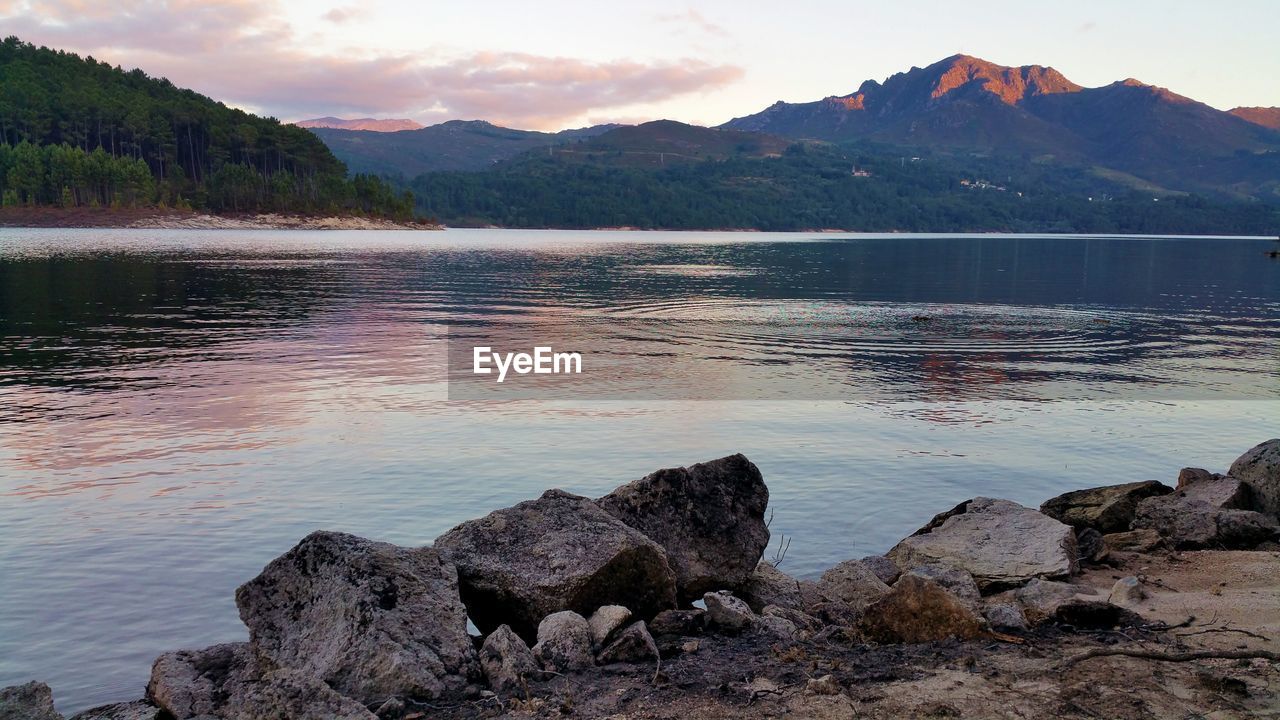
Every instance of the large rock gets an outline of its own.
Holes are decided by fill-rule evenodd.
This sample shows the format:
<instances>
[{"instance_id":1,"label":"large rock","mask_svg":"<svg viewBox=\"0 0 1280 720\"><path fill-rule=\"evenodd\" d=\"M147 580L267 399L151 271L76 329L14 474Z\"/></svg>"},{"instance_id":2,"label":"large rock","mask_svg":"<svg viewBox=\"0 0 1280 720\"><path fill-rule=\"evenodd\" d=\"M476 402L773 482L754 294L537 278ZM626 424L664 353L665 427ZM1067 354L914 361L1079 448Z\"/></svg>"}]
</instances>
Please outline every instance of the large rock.
<instances>
[{"instance_id":1,"label":"large rock","mask_svg":"<svg viewBox=\"0 0 1280 720\"><path fill-rule=\"evenodd\" d=\"M915 575L935 582L966 604L975 609L980 609L982 604L980 589L971 574L962 569L942 566L919 566L908 570L905 574Z\"/></svg>"},{"instance_id":2,"label":"large rock","mask_svg":"<svg viewBox=\"0 0 1280 720\"><path fill-rule=\"evenodd\" d=\"M846 604L857 611L889 592L890 588L878 576L874 570L860 560L850 560L841 563L824 572L817 584L818 591L827 600Z\"/></svg>"},{"instance_id":3,"label":"large rock","mask_svg":"<svg viewBox=\"0 0 1280 720\"><path fill-rule=\"evenodd\" d=\"M147 688L147 699L178 720L217 718L221 720L258 720L262 718L278 718L282 720L375 720L375 716L360 703L339 694L323 682L293 670L284 669L265 672L248 643L230 643L193 651L180 651L164 654L155 661Z\"/></svg>"},{"instance_id":4,"label":"large rock","mask_svg":"<svg viewBox=\"0 0 1280 720\"><path fill-rule=\"evenodd\" d=\"M434 698L463 688L469 679L479 674L474 647L466 631L467 614L460 599L456 571L435 549L410 549L340 533L316 531L267 566L259 576L237 589L236 599L242 621L249 627L252 646L267 669L289 668L329 684L337 692L368 704L394 696Z\"/></svg>"},{"instance_id":5,"label":"large rock","mask_svg":"<svg viewBox=\"0 0 1280 720\"><path fill-rule=\"evenodd\" d=\"M1052 617L1060 606L1069 602L1086 598L1094 591L1090 588L1059 582L1036 579L1013 591L1013 597L1022 607L1029 622L1037 623Z\"/></svg>"},{"instance_id":6,"label":"large rock","mask_svg":"<svg viewBox=\"0 0 1280 720\"><path fill-rule=\"evenodd\" d=\"M1147 497L1168 494L1173 489L1155 480L1084 489L1068 492L1046 501L1040 507L1041 512L1055 519L1079 529L1092 528L1103 534L1128 530L1139 501Z\"/></svg>"},{"instance_id":7,"label":"large rock","mask_svg":"<svg viewBox=\"0 0 1280 720\"><path fill-rule=\"evenodd\" d=\"M1231 466L1228 474L1246 483L1251 489L1255 505L1253 509L1270 514L1274 517L1280 517L1280 439L1272 439L1255 446L1237 459Z\"/></svg>"},{"instance_id":8,"label":"large rock","mask_svg":"<svg viewBox=\"0 0 1280 720\"><path fill-rule=\"evenodd\" d=\"M1148 498L1140 502L1133 525L1135 529L1153 529L1169 543L1180 549L1199 548L1226 548L1230 549L1251 548L1264 541L1273 539L1280 530L1271 516L1249 510L1225 509L1197 498L1197 494L1181 490L1171 495Z\"/></svg>"},{"instance_id":9,"label":"large rock","mask_svg":"<svg viewBox=\"0 0 1280 720\"><path fill-rule=\"evenodd\" d=\"M534 638L540 620L553 613L569 609L586 616L602 605L623 604L641 618L651 618L659 611L675 606L675 579L663 549L651 539L607 513L589 499L558 490L549 490L536 500L527 501L462 524L437 539L435 546L457 566L464 601L476 626L486 632L506 623L527 639Z\"/></svg>"},{"instance_id":10,"label":"large rock","mask_svg":"<svg viewBox=\"0 0 1280 720\"><path fill-rule=\"evenodd\" d=\"M897 566L907 568L925 565L946 565L967 570L983 590L1020 585L1033 578L1055 578L1069 576L1077 570L1077 550L1074 533L1071 527L1041 513L1009 501L978 497L962 505L935 525L903 540L887 554Z\"/></svg>"},{"instance_id":11,"label":"large rock","mask_svg":"<svg viewBox=\"0 0 1280 720\"><path fill-rule=\"evenodd\" d=\"M597 655L597 662L602 665L618 663L628 663L659 660L659 651L655 641L643 621L638 621L622 629L612 641Z\"/></svg>"},{"instance_id":12,"label":"large rock","mask_svg":"<svg viewBox=\"0 0 1280 720\"><path fill-rule=\"evenodd\" d=\"M524 641L507 624L498 628L484 640L479 655L482 668L491 688L500 693L520 689L523 682L533 678L539 669L534 654Z\"/></svg>"},{"instance_id":13,"label":"large rock","mask_svg":"<svg viewBox=\"0 0 1280 720\"><path fill-rule=\"evenodd\" d=\"M1104 546L1108 552L1128 552L1147 553L1159 548L1163 543L1163 539L1157 531L1147 528L1118 533L1114 533L1103 536Z\"/></svg>"},{"instance_id":14,"label":"large rock","mask_svg":"<svg viewBox=\"0 0 1280 720\"><path fill-rule=\"evenodd\" d=\"M741 453L685 468L663 469L619 488L597 501L607 512L654 540L665 549L676 579L681 602L692 602L707 592L725 589L738 592L747 584L769 542L770 534L764 519L769 494L758 468Z\"/></svg>"},{"instance_id":15,"label":"large rock","mask_svg":"<svg viewBox=\"0 0 1280 720\"><path fill-rule=\"evenodd\" d=\"M1241 480L1232 476L1214 473L1198 468L1184 468L1179 474L1176 490L1181 496L1205 502L1217 508L1250 510L1254 509L1253 494L1251 488Z\"/></svg>"},{"instance_id":16,"label":"large rock","mask_svg":"<svg viewBox=\"0 0 1280 720\"><path fill-rule=\"evenodd\" d=\"M747 604L727 591L707 592L703 598L706 608L706 621L708 626L724 633L731 634L739 633L749 628L754 619L754 613Z\"/></svg>"},{"instance_id":17,"label":"large rock","mask_svg":"<svg viewBox=\"0 0 1280 720\"><path fill-rule=\"evenodd\" d=\"M901 576L901 570L892 560L885 556L881 555L869 555L862 558L860 562L873 572L879 579L887 585L891 585Z\"/></svg>"},{"instance_id":18,"label":"large rock","mask_svg":"<svg viewBox=\"0 0 1280 720\"><path fill-rule=\"evenodd\" d=\"M12 686L0 689L0 720L63 720L63 716L55 711L51 689L46 683L32 681L25 684Z\"/></svg>"},{"instance_id":19,"label":"large rock","mask_svg":"<svg viewBox=\"0 0 1280 720\"><path fill-rule=\"evenodd\" d=\"M943 640L949 638L970 639L978 637L985 629L985 619L968 604L935 582L918 575L907 574L897 580L889 593L868 606L858 623L858 628L868 639L882 643L916 643Z\"/></svg>"},{"instance_id":20,"label":"large rock","mask_svg":"<svg viewBox=\"0 0 1280 720\"><path fill-rule=\"evenodd\" d=\"M573 611L561 611L552 614L543 619L537 630L537 643L533 649L534 656L546 670L557 672L581 670L595 665L590 627L585 618Z\"/></svg>"},{"instance_id":21,"label":"large rock","mask_svg":"<svg viewBox=\"0 0 1280 720\"><path fill-rule=\"evenodd\" d=\"M741 596L755 612L759 613L768 605L799 609L805 606L804 592L800 581L779 570L769 561L761 560L753 573L741 591Z\"/></svg>"}]
</instances>

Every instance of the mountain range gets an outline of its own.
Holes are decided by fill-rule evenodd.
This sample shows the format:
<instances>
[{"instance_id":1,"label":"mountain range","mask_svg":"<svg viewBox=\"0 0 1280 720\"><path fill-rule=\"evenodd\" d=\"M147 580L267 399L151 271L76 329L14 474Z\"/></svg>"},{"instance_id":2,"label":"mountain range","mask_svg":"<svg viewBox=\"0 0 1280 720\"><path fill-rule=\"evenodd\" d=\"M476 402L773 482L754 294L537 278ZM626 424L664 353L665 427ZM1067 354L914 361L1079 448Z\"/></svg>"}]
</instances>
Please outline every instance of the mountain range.
<instances>
[{"instance_id":1,"label":"mountain range","mask_svg":"<svg viewBox=\"0 0 1280 720\"><path fill-rule=\"evenodd\" d=\"M387 119L367 118L345 119L329 116L299 121L291 124L304 128L327 128L381 132L390 132L420 129L424 126L410 119Z\"/></svg>"},{"instance_id":2,"label":"mountain range","mask_svg":"<svg viewBox=\"0 0 1280 720\"><path fill-rule=\"evenodd\" d=\"M628 137L625 131L607 125L550 134L502 128L482 122L450 122L417 130L389 133L327 129L315 130L336 155L356 171L408 177L439 170L479 170L535 149L565 145L597 137L615 151L610 155L594 153L600 161L630 164L647 149L630 145L638 139L651 145L658 133L679 133L666 141L687 148L700 144L721 149L740 146L742 133L764 134L773 139L756 141L775 146L800 139L837 144L867 142L897 147L911 154L924 150L961 155L1002 155L1033 163L1052 163L1081 168L1127 187L1153 193L1195 192L1230 198L1280 201L1280 108L1240 108L1227 112L1131 78L1093 89L1077 84L1053 68L1036 65L1007 67L966 55L955 55L922 68L915 67L881 81L866 80L854 92L801 103L777 102L762 111L734 119L702 134L676 123ZM716 135L716 131L738 133L731 138Z\"/></svg>"}]
</instances>

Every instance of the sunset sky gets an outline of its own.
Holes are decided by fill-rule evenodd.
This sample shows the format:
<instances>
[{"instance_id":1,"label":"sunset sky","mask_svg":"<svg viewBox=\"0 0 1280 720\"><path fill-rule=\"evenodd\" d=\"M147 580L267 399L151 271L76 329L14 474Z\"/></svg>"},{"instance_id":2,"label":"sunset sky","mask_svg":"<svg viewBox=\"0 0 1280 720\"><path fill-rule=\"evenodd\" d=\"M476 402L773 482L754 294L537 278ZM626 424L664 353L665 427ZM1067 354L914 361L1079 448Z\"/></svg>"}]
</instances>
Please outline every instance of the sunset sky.
<instances>
[{"instance_id":1,"label":"sunset sky","mask_svg":"<svg viewBox=\"0 0 1280 720\"><path fill-rule=\"evenodd\" d=\"M1132 76L1225 109L1240 105L1280 105L1280 56L1273 33L1280 24L1280 5L1271 0L1243 0L1227 3L1152 1L1047 3L1017 2L827 2L818 0L610 3L557 0L462 2L427 0L296 2L264 0L0 0L0 33L141 69L238 106L290 121L324 115L411 118L427 124L450 119L484 119L515 127L548 129L665 118L710 125L759 110L777 100L804 101L853 91L865 78L877 79L963 51L1002 64L1050 64L1081 85L1095 86Z\"/></svg>"}]
</instances>

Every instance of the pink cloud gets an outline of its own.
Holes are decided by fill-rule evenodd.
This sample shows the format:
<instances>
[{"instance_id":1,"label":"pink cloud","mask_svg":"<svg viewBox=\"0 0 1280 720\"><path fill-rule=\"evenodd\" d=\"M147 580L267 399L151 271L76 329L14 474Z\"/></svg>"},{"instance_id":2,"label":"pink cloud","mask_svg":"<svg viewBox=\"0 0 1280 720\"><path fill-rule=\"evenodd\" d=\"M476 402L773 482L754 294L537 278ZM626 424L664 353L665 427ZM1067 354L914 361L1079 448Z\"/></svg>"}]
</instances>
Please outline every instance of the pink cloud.
<instances>
[{"instance_id":1,"label":"pink cloud","mask_svg":"<svg viewBox=\"0 0 1280 720\"><path fill-rule=\"evenodd\" d=\"M625 60L597 61L506 52L482 52L439 63L408 55L360 57L317 54L303 46L271 2L244 0L121 0L106 4L80 0L53 0L16 8L0 2L0 33L134 67L233 104L245 106L286 119L347 114L409 116L428 121L452 118L480 118L517 127L554 128L590 114L610 114L616 109L722 87L743 77L741 68L691 59L651 62ZM351 18L350 7L329 12L336 23Z\"/></svg>"}]
</instances>

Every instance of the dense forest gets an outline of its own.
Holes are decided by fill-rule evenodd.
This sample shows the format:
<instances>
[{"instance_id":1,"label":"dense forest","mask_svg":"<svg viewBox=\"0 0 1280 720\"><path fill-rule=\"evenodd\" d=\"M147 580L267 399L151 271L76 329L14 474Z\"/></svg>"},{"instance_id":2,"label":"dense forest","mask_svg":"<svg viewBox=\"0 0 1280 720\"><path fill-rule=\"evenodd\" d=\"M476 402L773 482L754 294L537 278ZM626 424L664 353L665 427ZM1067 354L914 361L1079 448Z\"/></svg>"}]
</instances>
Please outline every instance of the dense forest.
<instances>
[{"instance_id":1,"label":"dense forest","mask_svg":"<svg viewBox=\"0 0 1280 720\"><path fill-rule=\"evenodd\" d=\"M632 155L531 153L484 172L439 172L422 175L411 183L420 210L450 224L582 228L627 226L636 228L801 230L830 228L869 231L970 231L1224 234L1276 234L1280 229L1280 206L1252 201L1215 200L1153 189L1136 190L1131 182L1108 178L1086 168L1032 162L1024 159L942 154L919 150L917 155L887 146L796 143L776 157L731 156L726 158L643 166Z\"/></svg>"},{"instance_id":2,"label":"dense forest","mask_svg":"<svg viewBox=\"0 0 1280 720\"><path fill-rule=\"evenodd\" d=\"M193 207L217 212L274 211L313 213L357 213L408 218L413 209L411 196L372 176L347 177L346 168L315 135L303 129L237 110L137 70L128 71L70 53L34 46L11 36L0 43L0 200L4 205L125 206Z\"/></svg>"}]
</instances>

